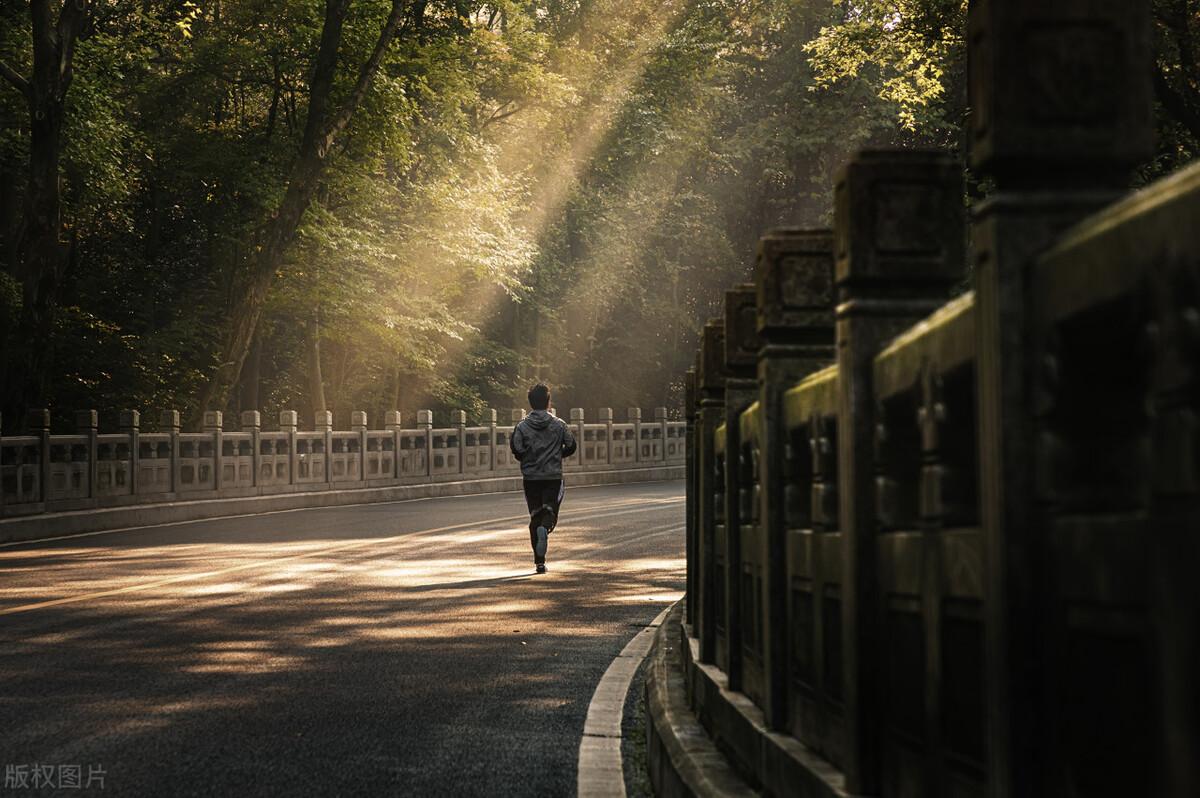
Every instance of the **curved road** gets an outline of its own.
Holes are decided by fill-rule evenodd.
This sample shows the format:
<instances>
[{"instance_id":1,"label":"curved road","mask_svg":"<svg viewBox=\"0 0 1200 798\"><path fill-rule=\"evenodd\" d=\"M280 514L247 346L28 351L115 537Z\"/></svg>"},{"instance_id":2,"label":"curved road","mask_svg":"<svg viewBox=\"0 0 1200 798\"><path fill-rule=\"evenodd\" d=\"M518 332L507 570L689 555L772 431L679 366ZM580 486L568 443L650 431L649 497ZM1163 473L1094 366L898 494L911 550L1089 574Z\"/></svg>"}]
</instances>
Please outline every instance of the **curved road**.
<instances>
[{"instance_id":1,"label":"curved road","mask_svg":"<svg viewBox=\"0 0 1200 798\"><path fill-rule=\"evenodd\" d=\"M684 582L682 482L592 488L569 488L560 527L551 537L547 575L533 576L523 498L515 493L308 510L147 528L44 542L0 545L0 772L11 779L14 765L79 765L86 784L90 768L100 768L91 789L63 790L62 794L177 795L567 795L574 792L579 745L589 700L606 667L631 637L681 594ZM11 794L39 794L19 787Z\"/></svg>"}]
</instances>

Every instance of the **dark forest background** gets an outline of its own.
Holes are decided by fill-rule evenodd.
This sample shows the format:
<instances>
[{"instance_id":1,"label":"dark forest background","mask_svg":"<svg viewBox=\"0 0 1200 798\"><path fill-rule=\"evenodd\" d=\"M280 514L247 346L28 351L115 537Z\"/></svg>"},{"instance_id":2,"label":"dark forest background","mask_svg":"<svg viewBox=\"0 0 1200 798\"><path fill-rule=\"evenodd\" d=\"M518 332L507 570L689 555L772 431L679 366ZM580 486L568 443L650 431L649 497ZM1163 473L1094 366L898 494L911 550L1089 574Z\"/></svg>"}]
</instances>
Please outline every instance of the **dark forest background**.
<instances>
[{"instance_id":1,"label":"dark forest background","mask_svg":"<svg viewBox=\"0 0 1200 798\"><path fill-rule=\"evenodd\" d=\"M565 0L479 3L460 0L34 0L0 4L0 390L4 432L16 431L26 408L48 406L64 424L76 408L96 408L107 425L121 408L180 408L193 422L204 409L265 411L331 409L342 426L351 410L443 410L521 407L528 382L540 377L555 386L557 407L676 406L702 321L718 312L723 288L749 276L757 236L775 225L828 225L832 176L853 150L867 145L960 147L966 107L964 0ZM1190 161L1200 146L1200 0L1155 0L1159 147L1137 178L1145 183Z\"/></svg>"}]
</instances>

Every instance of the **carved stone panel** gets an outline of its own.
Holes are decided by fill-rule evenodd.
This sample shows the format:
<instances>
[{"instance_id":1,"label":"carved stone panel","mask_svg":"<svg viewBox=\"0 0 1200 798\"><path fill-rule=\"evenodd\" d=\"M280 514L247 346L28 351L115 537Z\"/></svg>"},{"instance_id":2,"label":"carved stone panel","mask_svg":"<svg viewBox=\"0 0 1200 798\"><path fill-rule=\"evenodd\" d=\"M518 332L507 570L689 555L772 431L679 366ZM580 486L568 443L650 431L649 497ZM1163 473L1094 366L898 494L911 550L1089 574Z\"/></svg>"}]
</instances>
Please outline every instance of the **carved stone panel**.
<instances>
[{"instance_id":1,"label":"carved stone panel","mask_svg":"<svg viewBox=\"0 0 1200 798\"><path fill-rule=\"evenodd\" d=\"M698 384L702 398L723 398L727 373L725 355L725 323L721 320L711 320L704 326L701 353L699 365Z\"/></svg>"},{"instance_id":2,"label":"carved stone panel","mask_svg":"<svg viewBox=\"0 0 1200 798\"><path fill-rule=\"evenodd\" d=\"M945 152L905 150L901 151L861 151L840 173L835 190L837 241L836 278L839 287L854 285L861 294L901 298L910 288L926 294L941 287L949 287L961 272L965 259L965 218L962 169L957 160Z\"/></svg>"},{"instance_id":3,"label":"carved stone panel","mask_svg":"<svg viewBox=\"0 0 1200 798\"><path fill-rule=\"evenodd\" d=\"M758 332L769 338L773 333L783 333L800 328L831 328L833 321L833 267L832 234L827 230L806 230L783 228L770 231L760 240L755 279L759 312L758 319Z\"/></svg>"},{"instance_id":4,"label":"carved stone panel","mask_svg":"<svg viewBox=\"0 0 1200 798\"><path fill-rule=\"evenodd\" d=\"M969 21L972 166L997 175L1001 182L1030 182L1070 174L1073 182L1124 186L1122 172L1152 155L1152 87L1149 79L1152 61L1148 3L1123 0L972 0Z\"/></svg>"},{"instance_id":5,"label":"carved stone panel","mask_svg":"<svg viewBox=\"0 0 1200 798\"><path fill-rule=\"evenodd\" d=\"M743 284L726 291L725 298L725 354L726 364L730 377L752 377L757 360L760 343L757 330L756 290L752 284Z\"/></svg>"}]
</instances>

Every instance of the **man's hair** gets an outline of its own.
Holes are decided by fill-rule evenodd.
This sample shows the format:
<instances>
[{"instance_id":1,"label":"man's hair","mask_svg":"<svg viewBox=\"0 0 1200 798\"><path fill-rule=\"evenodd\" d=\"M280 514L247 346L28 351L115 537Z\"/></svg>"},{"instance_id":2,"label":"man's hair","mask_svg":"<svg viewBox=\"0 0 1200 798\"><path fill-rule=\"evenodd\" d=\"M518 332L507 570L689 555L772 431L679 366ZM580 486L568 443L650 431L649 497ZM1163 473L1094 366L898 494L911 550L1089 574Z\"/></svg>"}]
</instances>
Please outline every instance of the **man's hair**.
<instances>
[{"instance_id":1,"label":"man's hair","mask_svg":"<svg viewBox=\"0 0 1200 798\"><path fill-rule=\"evenodd\" d=\"M528 398L531 408L535 410L547 410L550 404L551 393L549 387L542 383L538 383L529 389Z\"/></svg>"}]
</instances>

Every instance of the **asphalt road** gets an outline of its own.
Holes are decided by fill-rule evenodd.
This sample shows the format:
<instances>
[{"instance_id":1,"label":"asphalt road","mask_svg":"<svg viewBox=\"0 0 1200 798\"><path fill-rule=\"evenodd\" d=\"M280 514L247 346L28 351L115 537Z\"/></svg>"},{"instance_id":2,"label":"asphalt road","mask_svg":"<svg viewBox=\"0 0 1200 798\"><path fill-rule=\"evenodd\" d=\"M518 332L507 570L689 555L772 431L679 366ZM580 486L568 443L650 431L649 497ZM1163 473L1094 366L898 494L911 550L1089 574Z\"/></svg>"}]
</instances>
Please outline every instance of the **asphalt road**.
<instances>
[{"instance_id":1,"label":"asphalt road","mask_svg":"<svg viewBox=\"0 0 1200 798\"><path fill-rule=\"evenodd\" d=\"M682 593L684 583L682 482L568 489L560 526L551 537L546 575L533 575L523 498L515 493L300 511L165 526L53 541L0 546L0 777L0 795L33 795L52 791L14 786L21 766L79 766L83 789L58 789L62 795L569 795L575 790L578 748L589 700L606 667L635 633Z\"/></svg>"}]
</instances>

